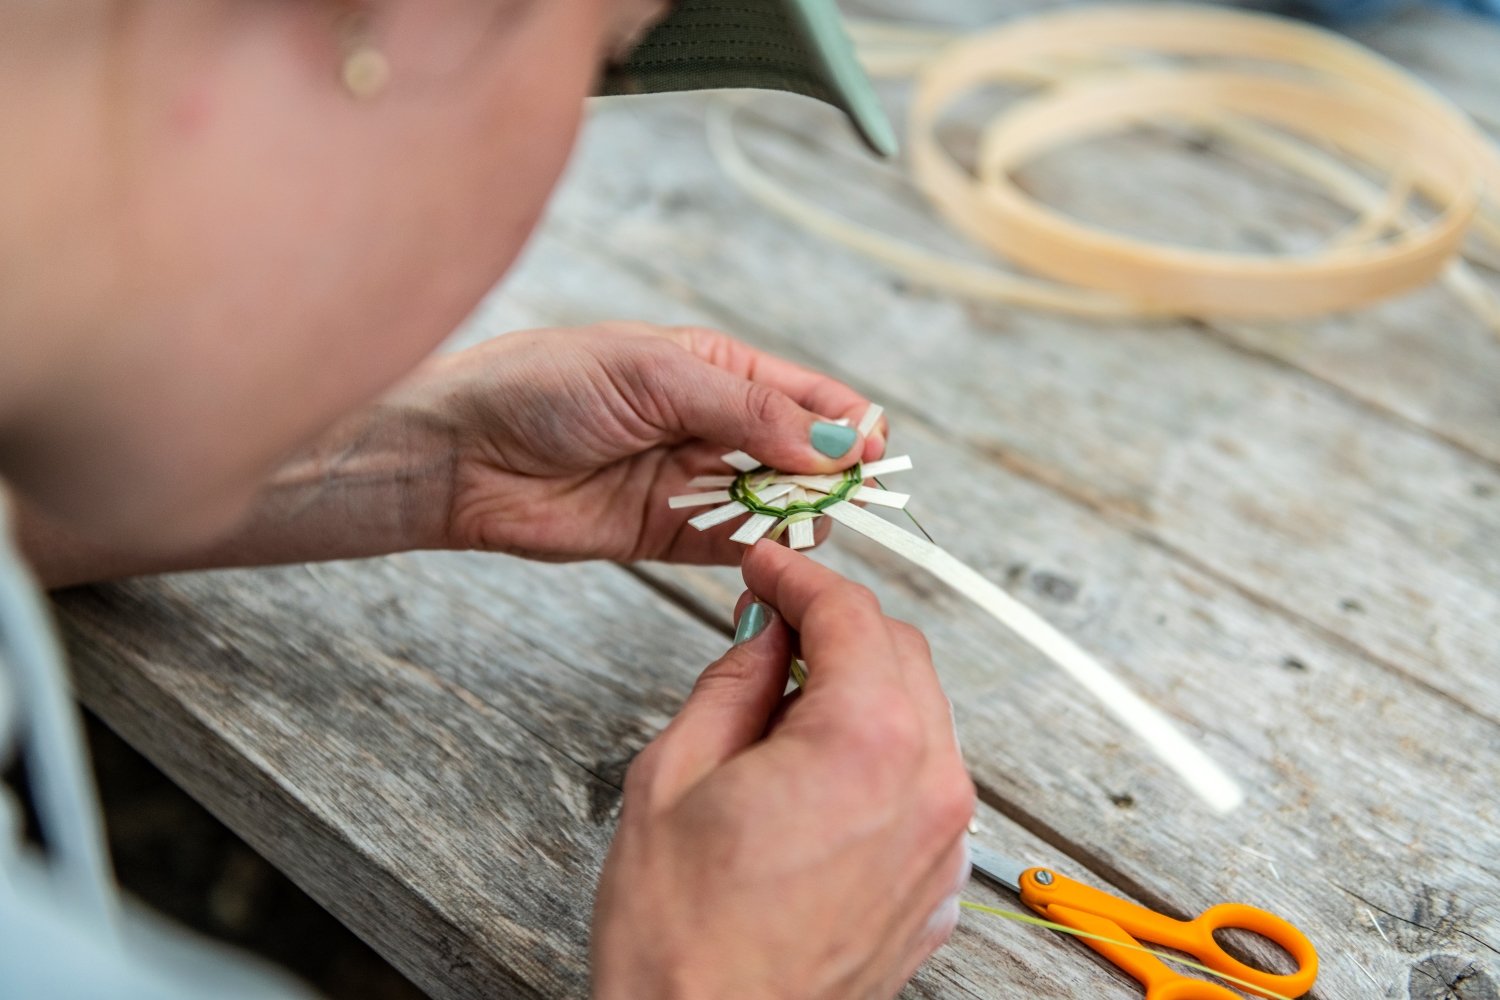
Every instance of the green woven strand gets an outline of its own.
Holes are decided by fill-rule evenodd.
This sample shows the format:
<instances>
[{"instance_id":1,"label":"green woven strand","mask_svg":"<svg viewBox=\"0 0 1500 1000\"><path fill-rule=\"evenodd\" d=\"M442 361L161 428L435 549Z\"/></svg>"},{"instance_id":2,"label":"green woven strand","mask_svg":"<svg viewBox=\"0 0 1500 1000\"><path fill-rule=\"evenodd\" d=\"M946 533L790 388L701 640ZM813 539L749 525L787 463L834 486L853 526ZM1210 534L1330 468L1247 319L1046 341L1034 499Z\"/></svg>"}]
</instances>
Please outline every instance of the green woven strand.
<instances>
[{"instance_id":1,"label":"green woven strand","mask_svg":"<svg viewBox=\"0 0 1500 1000\"><path fill-rule=\"evenodd\" d=\"M984 913L1086 939L1102 942L1148 954L1162 961L1202 972L1273 1000L1295 1000L1290 997L1259 986L1229 974L1216 971L1204 965L1134 943L1127 942L1081 930L1016 911L1008 910L960 899L960 907Z\"/></svg>"},{"instance_id":2,"label":"green woven strand","mask_svg":"<svg viewBox=\"0 0 1500 1000\"><path fill-rule=\"evenodd\" d=\"M816 514L850 497L863 484L862 465L856 465L844 472L841 480L828 495L815 501L800 501L782 506L773 506L761 501L755 490L767 486L766 468L739 474L729 489L730 497L745 506L754 513L783 517L796 514ZM757 476L762 478L758 481L752 481Z\"/></svg>"},{"instance_id":3,"label":"green woven strand","mask_svg":"<svg viewBox=\"0 0 1500 1000\"><path fill-rule=\"evenodd\" d=\"M792 658L789 670L790 674L798 689L802 688L806 685L807 676L802 661L796 658Z\"/></svg>"},{"instance_id":4,"label":"green woven strand","mask_svg":"<svg viewBox=\"0 0 1500 1000\"><path fill-rule=\"evenodd\" d=\"M925 538L930 543L936 544L935 540L915 516L911 511L909 507L903 507L902 511ZM877 477L872 477L877 486L882 489L886 489L884 483Z\"/></svg>"}]
</instances>

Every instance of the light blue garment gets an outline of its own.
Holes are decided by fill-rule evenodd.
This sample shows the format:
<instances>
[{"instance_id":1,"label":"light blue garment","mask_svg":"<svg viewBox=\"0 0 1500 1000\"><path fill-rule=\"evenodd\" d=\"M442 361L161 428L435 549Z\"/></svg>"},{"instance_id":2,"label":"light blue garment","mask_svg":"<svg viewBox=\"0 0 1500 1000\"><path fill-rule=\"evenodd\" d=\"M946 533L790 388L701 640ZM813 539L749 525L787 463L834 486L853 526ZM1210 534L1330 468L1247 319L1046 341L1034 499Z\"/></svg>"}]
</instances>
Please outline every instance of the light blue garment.
<instances>
[{"instance_id":1,"label":"light blue garment","mask_svg":"<svg viewBox=\"0 0 1500 1000\"><path fill-rule=\"evenodd\" d=\"M0 784L0 997L55 1000L195 1000L210 996L227 1000L311 1000L312 994L284 974L200 939L121 901L112 876L75 705L68 691L60 649L42 594L14 551L3 492L0 488L0 767L18 744L23 751L48 852L45 856L23 844L20 810L8 788Z\"/></svg>"}]
</instances>

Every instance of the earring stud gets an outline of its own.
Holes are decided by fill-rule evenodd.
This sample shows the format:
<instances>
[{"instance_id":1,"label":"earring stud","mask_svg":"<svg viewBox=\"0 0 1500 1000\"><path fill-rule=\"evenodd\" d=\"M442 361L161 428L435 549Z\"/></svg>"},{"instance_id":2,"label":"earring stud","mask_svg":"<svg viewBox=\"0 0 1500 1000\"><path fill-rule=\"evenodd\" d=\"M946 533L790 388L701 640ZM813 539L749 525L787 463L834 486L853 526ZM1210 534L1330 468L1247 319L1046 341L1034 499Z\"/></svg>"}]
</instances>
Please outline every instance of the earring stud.
<instances>
[{"instance_id":1,"label":"earring stud","mask_svg":"<svg viewBox=\"0 0 1500 1000\"><path fill-rule=\"evenodd\" d=\"M388 84L390 77L390 62L373 40L368 11L362 4L343 15L339 33L342 56L340 76L345 89L357 100L369 100L378 95Z\"/></svg>"}]
</instances>

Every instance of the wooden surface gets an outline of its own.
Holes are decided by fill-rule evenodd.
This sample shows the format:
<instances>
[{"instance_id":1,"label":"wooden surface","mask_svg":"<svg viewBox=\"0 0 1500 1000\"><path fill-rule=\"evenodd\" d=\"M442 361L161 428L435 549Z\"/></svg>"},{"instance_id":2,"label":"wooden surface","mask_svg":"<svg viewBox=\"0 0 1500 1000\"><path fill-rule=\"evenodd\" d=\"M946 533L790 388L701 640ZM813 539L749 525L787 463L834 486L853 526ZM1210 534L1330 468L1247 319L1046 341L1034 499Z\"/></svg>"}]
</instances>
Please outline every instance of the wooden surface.
<instances>
[{"instance_id":1,"label":"wooden surface","mask_svg":"<svg viewBox=\"0 0 1500 1000\"><path fill-rule=\"evenodd\" d=\"M919 464L900 484L933 537L1097 652L1246 784L1248 806L1216 820L1059 672L884 550L842 532L819 557L877 589L889 609L928 630L980 792L984 841L1185 916L1226 898L1265 905L1304 927L1324 957L1316 998L1500 998L1500 343L1438 287L1356 314L1307 323L1099 325L936 298L763 214L723 179L706 153L698 96L597 106L570 178L522 267L460 336L467 341L513 328L627 318L714 325L845 378L890 409L896 444ZM66 593L58 602L86 702L435 997L584 996L590 902L629 759L670 717L699 670L726 646L735 573L590 564L557 568L480 555L417 554L361 563L180 576ZM1294 248L1335 233L1348 219L1313 190L1222 147L1146 132L1061 151L1026 168L1022 179L1045 200L1126 231L1214 246ZM842 212L962 253L891 170L868 161L821 106L769 97L749 120L749 145L778 174ZM992 918L971 917L905 993L909 997L1139 997L1139 990L1077 944ZM1492 125L1500 123L1500 27L1439 12L1411 14L1362 33ZM972 26L997 16L991 3L865 1L850 8ZM970 898L1010 906L1014 901L976 884Z\"/></svg>"}]
</instances>

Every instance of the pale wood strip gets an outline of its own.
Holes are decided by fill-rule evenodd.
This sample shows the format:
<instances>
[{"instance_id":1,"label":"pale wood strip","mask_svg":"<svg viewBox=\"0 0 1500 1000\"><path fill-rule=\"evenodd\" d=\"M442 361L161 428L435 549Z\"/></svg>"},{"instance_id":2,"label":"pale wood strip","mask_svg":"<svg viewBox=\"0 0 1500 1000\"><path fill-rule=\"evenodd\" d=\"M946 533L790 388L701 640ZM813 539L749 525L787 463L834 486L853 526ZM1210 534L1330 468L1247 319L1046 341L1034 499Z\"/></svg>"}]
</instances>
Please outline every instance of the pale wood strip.
<instances>
[{"instance_id":1,"label":"pale wood strip","mask_svg":"<svg viewBox=\"0 0 1500 1000\"><path fill-rule=\"evenodd\" d=\"M749 513L749 508L736 500L690 519L689 524L699 530L704 530L726 522L742 514Z\"/></svg>"},{"instance_id":2,"label":"pale wood strip","mask_svg":"<svg viewBox=\"0 0 1500 1000\"><path fill-rule=\"evenodd\" d=\"M788 543L791 548L800 550L811 547L815 544L814 517L791 522L788 532Z\"/></svg>"},{"instance_id":3,"label":"pale wood strip","mask_svg":"<svg viewBox=\"0 0 1500 1000\"><path fill-rule=\"evenodd\" d=\"M828 507L825 515L865 535L929 571L978 605L1062 668L1095 697L1218 813L1229 813L1241 805L1245 794L1235 781L1155 707L1145 701L1091 655L1041 617L943 549L846 501Z\"/></svg>"},{"instance_id":4,"label":"pale wood strip","mask_svg":"<svg viewBox=\"0 0 1500 1000\"><path fill-rule=\"evenodd\" d=\"M679 495L669 498L668 503L670 508L677 509L714 504L722 504L732 499L731 494L723 489L718 491Z\"/></svg>"},{"instance_id":5,"label":"pale wood strip","mask_svg":"<svg viewBox=\"0 0 1500 1000\"><path fill-rule=\"evenodd\" d=\"M904 509L911 498L910 494L895 492L874 487L862 486L850 497L856 501L899 509Z\"/></svg>"},{"instance_id":6,"label":"pale wood strip","mask_svg":"<svg viewBox=\"0 0 1500 1000\"><path fill-rule=\"evenodd\" d=\"M742 526L731 535L731 540L746 545L752 545L773 528L780 519L777 515L756 513L746 520Z\"/></svg>"},{"instance_id":7,"label":"pale wood strip","mask_svg":"<svg viewBox=\"0 0 1500 1000\"><path fill-rule=\"evenodd\" d=\"M784 498L796 488L796 482L777 482L754 491L757 497L763 502L767 503Z\"/></svg>"},{"instance_id":8,"label":"pale wood strip","mask_svg":"<svg viewBox=\"0 0 1500 1000\"><path fill-rule=\"evenodd\" d=\"M791 475L784 477L784 482L799 487L816 491L823 494L828 494L844 480L839 476Z\"/></svg>"},{"instance_id":9,"label":"pale wood strip","mask_svg":"<svg viewBox=\"0 0 1500 1000\"><path fill-rule=\"evenodd\" d=\"M912 460L908 454L881 459L864 465L862 471L865 476L871 478L911 470L913 466Z\"/></svg>"}]
</instances>

